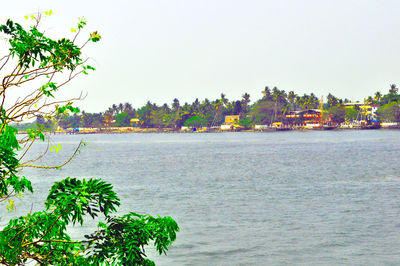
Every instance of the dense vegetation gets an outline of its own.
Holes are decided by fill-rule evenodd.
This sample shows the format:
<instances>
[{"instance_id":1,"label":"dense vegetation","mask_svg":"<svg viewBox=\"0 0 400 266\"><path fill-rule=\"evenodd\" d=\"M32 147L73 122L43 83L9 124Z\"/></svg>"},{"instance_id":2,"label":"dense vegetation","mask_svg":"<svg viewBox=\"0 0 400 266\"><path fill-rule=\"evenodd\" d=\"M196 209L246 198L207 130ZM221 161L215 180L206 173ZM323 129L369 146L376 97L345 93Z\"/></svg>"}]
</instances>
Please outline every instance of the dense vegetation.
<instances>
[{"instance_id":1,"label":"dense vegetation","mask_svg":"<svg viewBox=\"0 0 400 266\"><path fill-rule=\"evenodd\" d=\"M44 203L44 209L30 212L23 216L7 221L7 217L2 217L2 226L0 230L0 265L23 265L27 264L52 265L154 265L152 261L146 258L145 246L152 242L160 254L165 253L176 237L176 233L179 229L177 223L170 217L154 217L147 215L140 215L133 212L123 215L117 215L117 208L120 204L120 200L114 191L112 185L100 179L81 180L73 177L68 177L53 184ZM4 25L0 25L0 32L9 44L9 53L0 59L0 71L1 75L0 94L1 103L0 108L0 201L8 211L14 211L15 199L26 193L33 192L34 188L29 179L21 174L21 169L28 167L48 169L60 168L73 158L81 149L84 143L80 144L70 158L64 164L52 166L36 164L44 154L29 157L29 150L33 143L47 138L43 132L44 126L48 126L46 121L52 121L58 116L79 112L70 100L55 100L58 90L80 73L86 74L94 68L86 63L87 59L82 58L82 50L87 43L98 42L101 37L97 32L91 33L84 43L78 45L76 40L87 22L82 18L79 22L72 40L66 38L54 40L44 35L44 31L39 29L39 24L42 13L32 17L34 25L26 30L19 24L9 20ZM89 217L95 219L100 215L104 217L103 222L99 222L97 230L90 232L76 240L72 239L68 234L66 228L71 225L82 225L85 219ZM36 116L39 125L30 129L25 137L17 137L17 129L10 125ZM7 96L17 89L19 97L15 102L10 101ZM44 14L51 16L51 11Z\"/></svg>"},{"instance_id":2,"label":"dense vegetation","mask_svg":"<svg viewBox=\"0 0 400 266\"><path fill-rule=\"evenodd\" d=\"M285 121L285 114L291 111L299 110L320 109L320 99L313 93L300 96L293 91L286 92L275 87L271 90L268 86L264 88L261 98L250 104L250 97L249 93L244 93L241 99L229 101L223 93L220 98L211 101L207 98L202 101L198 99L191 103L182 104L176 97L170 106L166 103L160 106L149 101L143 106L137 109L133 108L131 103L114 104L104 112L98 113L87 113L83 111L81 114L67 115L61 115L52 121L41 118L37 122L51 128L56 125L65 128L89 127L98 128L109 126L123 127L131 125L131 118L139 118L141 127L168 128L178 128L182 126L209 127L222 124L224 115L240 115L242 123L253 124L269 124L275 121ZM365 99L365 104L375 104L379 106L378 119L385 121L391 121L396 122L400 121L400 97L396 85L392 84L387 94L383 94L379 91ZM324 114L331 116L332 120L336 122L351 121L357 119L360 110L355 107L345 107L345 104L351 102L347 99L341 99L329 93L323 105Z\"/></svg>"}]
</instances>

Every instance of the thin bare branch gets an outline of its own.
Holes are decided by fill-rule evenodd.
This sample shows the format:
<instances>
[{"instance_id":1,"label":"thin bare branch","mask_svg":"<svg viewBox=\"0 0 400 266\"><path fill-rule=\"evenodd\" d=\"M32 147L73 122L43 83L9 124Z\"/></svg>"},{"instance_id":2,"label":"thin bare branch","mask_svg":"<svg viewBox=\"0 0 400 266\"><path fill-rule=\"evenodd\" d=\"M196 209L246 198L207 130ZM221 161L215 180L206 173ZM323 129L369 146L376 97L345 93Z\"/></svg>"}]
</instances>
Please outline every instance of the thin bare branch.
<instances>
[{"instance_id":1,"label":"thin bare branch","mask_svg":"<svg viewBox=\"0 0 400 266\"><path fill-rule=\"evenodd\" d=\"M39 160L44 157L47 153L49 149L50 145L50 139L48 139L47 144L47 146L44 152L34 159L29 160L23 163L22 164L22 165L30 163L32 163ZM34 142L33 140L32 143Z\"/></svg>"},{"instance_id":2,"label":"thin bare branch","mask_svg":"<svg viewBox=\"0 0 400 266\"><path fill-rule=\"evenodd\" d=\"M33 165L23 164L19 166L20 168L25 167L39 168L46 169L58 169L64 166L70 162L75 156L79 151L81 146L83 145L83 141L81 141L70 158L62 164L55 166L47 166Z\"/></svg>"}]
</instances>

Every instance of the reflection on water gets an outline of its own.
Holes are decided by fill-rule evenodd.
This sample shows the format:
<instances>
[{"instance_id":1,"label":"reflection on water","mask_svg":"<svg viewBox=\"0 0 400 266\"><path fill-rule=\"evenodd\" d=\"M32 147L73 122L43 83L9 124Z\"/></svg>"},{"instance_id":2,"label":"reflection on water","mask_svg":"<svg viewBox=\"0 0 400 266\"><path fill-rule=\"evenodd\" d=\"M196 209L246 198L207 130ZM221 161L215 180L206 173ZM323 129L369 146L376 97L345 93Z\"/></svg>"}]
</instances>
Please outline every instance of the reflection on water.
<instances>
[{"instance_id":1,"label":"reflection on water","mask_svg":"<svg viewBox=\"0 0 400 266\"><path fill-rule=\"evenodd\" d=\"M82 137L88 142L88 147L64 169L47 171L36 169L25 169L24 174L32 179L36 194L26 195L16 215L29 211L32 203L34 210L41 209L49 188L54 181L70 176L81 177L99 177L112 182L122 201L121 214L131 211L172 216L180 225L181 231L167 256L158 256L150 249L150 256L161 265L191 264L195 265L268 264L394 264L400 263L400 167L398 162L400 146L399 131L356 131L308 132L193 134L55 135L52 142L63 144L62 155L50 153L42 163L55 164L68 156ZM89 222L72 230L72 234L76 236L94 231L95 223ZM44 143L33 147L33 153L45 149ZM5 210L1 210L1 215L5 216Z\"/></svg>"}]
</instances>

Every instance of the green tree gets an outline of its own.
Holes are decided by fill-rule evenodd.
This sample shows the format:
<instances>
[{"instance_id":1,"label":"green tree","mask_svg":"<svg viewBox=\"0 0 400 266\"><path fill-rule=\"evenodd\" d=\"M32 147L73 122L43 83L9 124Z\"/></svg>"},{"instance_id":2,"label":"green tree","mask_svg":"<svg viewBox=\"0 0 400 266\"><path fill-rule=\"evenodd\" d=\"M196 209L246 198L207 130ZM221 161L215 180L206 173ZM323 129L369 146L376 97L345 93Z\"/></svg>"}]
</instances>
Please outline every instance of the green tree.
<instances>
[{"instance_id":1,"label":"green tree","mask_svg":"<svg viewBox=\"0 0 400 266\"><path fill-rule=\"evenodd\" d=\"M374 102L374 100L372 96L368 96L368 97L365 101L365 103L369 104L373 104Z\"/></svg>"},{"instance_id":2,"label":"green tree","mask_svg":"<svg viewBox=\"0 0 400 266\"><path fill-rule=\"evenodd\" d=\"M339 105L338 105L331 107L329 110L329 115L333 121L337 123L341 123L345 121L346 113L346 111L344 107Z\"/></svg>"},{"instance_id":3,"label":"green tree","mask_svg":"<svg viewBox=\"0 0 400 266\"><path fill-rule=\"evenodd\" d=\"M94 122L94 118L93 114L89 113L84 113L86 112L82 111L81 122L81 126L84 127L89 128L93 127Z\"/></svg>"},{"instance_id":4,"label":"green tree","mask_svg":"<svg viewBox=\"0 0 400 266\"><path fill-rule=\"evenodd\" d=\"M250 95L248 93L244 93L242 96L242 102L241 100L243 111L246 115L249 111Z\"/></svg>"},{"instance_id":5,"label":"green tree","mask_svg":"<svg viewBox=\"0 0 400 266\"><path fill-rule=\"evenodd\" d=\"M262 100L272 101L273 100L272 97L271 92L268 86L266 86L264 90L262 92L263 96Z\"/></svg>"},{"instance_id":6,"label":"green tree","mask_svg":"<svg viewBox=\"0 0 400 266\"><path fill-rule=\"evenodd\" d=\"M196 115L186 120L184 123L185 127L186 126L198 128L205 126L207 124L206 120L198 115Z\"/></svg>"},{"instance_id":7,"label":"green tree","mask_svg":"<svg viewBox=\"0 0 400 266\"><path fill-rule=\"evenodd\" d=\"M153 241L157 251L161 254L166 252L169 245L175 240L179 225L170 217L155 217L131 213L121 216L115 216L120 201L113 189L112 185L99 179L82 180L69 177L55 183L52 187L45 202L44 210L30 213L11 220L0 231L0 264L5 265L23 265L33 263L44 265L151 265L155 263L146 258L144 247ZM91 33L86 42L79 45L75 43L85 24L86 20L80 20L75 30L76 34L72 40L65 38L54 40L46 36L39 28L41 14L33 16L34 24L30 29L26 30L19 24L9 20L0 27L1 38L9 40L9 54L0 59L0 70L10 70L9 74L1 75L0 96L3 100L0 109L0 202L6 202L9 210L14 206L13 198L21 193L33 192L32 183L19 172L25 167L47 168L60 168L73 158L80 150L84 143L79 144L69 160L63 164L54 166L36 165L35 160L24 163L24 158L33 142L47 139L40 126L29 130L27 138L16 138L17 130L10 124L41 115L49 119L71 112L78 113L79 109L73 107L71 101L53 100L60 88L81 73L86 74L94 68L87 64L82 55L82 50L88 42L97 42L102 37L96 32ZM97 230L77 240L73 240L68 234L67 226L81 225L86 217L96 218L100 215L105 216L104 222L99 222ZM12 104L7 101L7 93L16 89L19 91L20 98ZM31 89L32 84L43 84L37 88Z\"/></svg>"},{"instance_id":8,"label":"green tree","mask_svg":"<svg viewBox=\"0 0 400 266\"><path fill-rule=\"evenodd\" d=\"M379 103L381 99L382 95L378 90L375 94L374 99L375 101Z\"/></svg>"},{"instance_id":9,"label":"green tree","mask_svg":"<svg viewBox=\"0 0 400 266\"><path fill-rule=\"evenodd\" d=\"M389 94L394 95L396 95L398 93L398 89L396 85L397 84L391 84L390 87Z\"/></svg>"},{"instance_id":10,"label":"green tree","mask_svg":"<svg viewBox=\"0 0 400 266\"><path fill-rule=\"evenodd\" d=\"M353 107L350 107L345 109L345 120L348 121L352 121L356 120L359 112L359 110L357 110Z\"/></svg>"},{"instance_id":11,"label":"green tree","mask_svg":"<svg viewBox=\"0 0 400 266\"><path fill-rule=\"evenodd\" d=\"M115 125L118 127L126 127L130 126L130 116L125 112L124 112L117 114L117 115L115 119Z\"/></svg>"},{"instance_id":12,"label":"green tree","mask_svg":"<svg viewBox=\"0 0 400 266\"><path fill-rule=\"evenodd\" d=\"M256 102L253 107L251 113L251 119L254 124L270 124L273 120L275 116L275 103L271 101L267 101L261 100L257 102Z\"/></svg>"},{"instance_id":13,"label":"green tree","mask_svg":"<svg viewBox=\"0 0 400 266\"><path fill-rule=\"evenodd\" d=\"M124 108L124 105L121 103L120 103L117 108L118 109L118 113L119 113L123 112Z\"/></svg>"},{"instance_id":14,"label":"green tree","mask_svg":"<svg viewBox=\"0 0 400 266\"><path fill-rule=\"evenodd\" d=\"M172 105L172 109L174 116L175 120L174 125L175 123L175 128L180 128L181 124L181 108L179 100L176 98L174 98L173 101Z\"/></svg>"},{"instance_id":15,"label":"green tree","mask_svg":"<svg viewBox=\"0 0 400 266\"><path fill-rule=\"evenodd\" d=\"M329 93L327 97L328 102L327 105L328 103L328 108L330 108L338 105L339 103L339 102L338 98L337 98L331 94Z\"/></svg>"},{"instance_id":16,"label":"green tree","mask_svg":"<svg viewBox=\"0 0 400 266\"><path fill-rule=\"evenodd\" d=\"M138 109L136 113L138 117L142 122L144 126L149 126L149 125L151 118L151 113L156 107L149 101L147 101L146 105Z\"/></svg>"},{"instance_id":17,"label":"green tree","mask_svg":"<svg viewBox=\"0 0 400 266\"><path fill-rule=\"evenodd\" d=\"M93 122L92 126L96 128L100 128L104 127L105 120L104 119L103 113L96 113L92 114L93 116Z\"/></svg>"},{"instance_id":18,"label":"green tree","mask_svg":"<svg viewBox=\"0 0 400 266\"><path fill-rule=\"evenodd\" d=\"M379 119L379 120L393 122L400 122L400 104L397 102L392 102L380 107L377 111L377 115Z\"/></svg>"},{"instance_id":19,"label":"green tree","mask_svg":"<svg viewBox=\"0 0 400 266\"><path fill-rule=\"evenodd\" d=\"M381 105L385 105L392 102L396 102L400 101L400 96L398 93L398 89L396 85L395 84L391 84L388 93L381 97L380 104Z\"/></svg>"},{"instance_id":20,"label":"green tree","mask_svg":"<svg viewBox=\"0 0 400 266\"><path fill-rule=\"evenodd\" d=\"M155 110L151 111L151 116L150 114L151 120L150 118L149 125L152 127L160 128L164 127L164 125L166 121L167 115L167 111L166 113L165 109L158 109L160 110Z\"/></svg>"},{"instance_id":21,"label":"green tree","mask_svg":"<svg viewBox=\"0 0 400 266\"><path fill-rule=\"evenodd\" d=\"M240 118L238 122L239 125L245 129L250 129L252 127L251 116L245 116L247 117Z\"/></svg>"},{"instance_id":22,"label":"green tree","mask_svg":"<svg viewBox=\"0 0 400 266\"><path fill-rule=\"evenodd\" d=\"M294 111L295 109L295 100L297 95L293 92L295 91L290 91L288 94L288 102L290 103L290 107L291 111Z\"/></svg>"},{"instance_id":23,"label":"green tree","mask_svg":"<svg viewBox=\"0 0 400 266\"><path fill-rule=\"evenodd\" d=\"M124 105L124 107L123 112L127 113L131 118L134 118L136 114L135 110L130 103L126 102Z\"/></svg>"},{"instance_id":24,"label":"green tree","mask_svg":"<svg viewBox=\"0 0 400 266\"><path fill-rule=\"evenodd\" d=\"M242 102L238 100L239 101L235 101L233 105L233 115L240 115L243 111Z\"/></svg>"}]
</instances>

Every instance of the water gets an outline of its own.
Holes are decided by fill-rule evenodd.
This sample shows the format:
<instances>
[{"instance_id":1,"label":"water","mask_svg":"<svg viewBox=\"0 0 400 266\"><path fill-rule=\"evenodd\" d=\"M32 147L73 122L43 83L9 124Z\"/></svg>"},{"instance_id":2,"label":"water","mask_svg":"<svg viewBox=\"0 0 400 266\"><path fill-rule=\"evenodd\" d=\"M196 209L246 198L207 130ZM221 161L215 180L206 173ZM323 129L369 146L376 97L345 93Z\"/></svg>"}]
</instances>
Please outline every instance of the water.
<instances>
[{"instance_id":1,"label":"water","mask_svg":"<svg viewBox=\"0 0 400 266\"><path fill-rule=\"evenodd\" d=\"M54 164L68 157L82 137L89 145L71 163L61 170L24 169L24 174L32 179L36 194L26 195L21 206L17 206L16 216L32 209L41 209L49 188L54 181L70 176L83 178L98 177L112 182L121 199L120 214L131 211L172 216L182 229L167 256L158 256L153 249L149 249L149 255L159 265L292 265L329 265L344 264L349 265L400 264L400 144L399 131L328 131L252 133L190 134L133 134L111 135L58 135L52 137L52 143L64 146L60 153L49 153L43 163ZM94 222L88 222L82 227L78 227L70 232L76 236L94 231ZM33 147L32 153L38 153L45 148L45 143Z\"/></svg>"}]
</instances>

